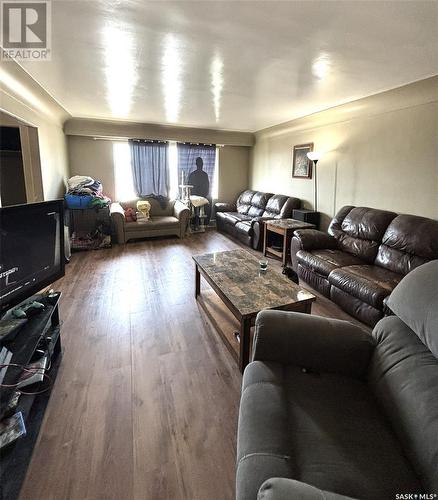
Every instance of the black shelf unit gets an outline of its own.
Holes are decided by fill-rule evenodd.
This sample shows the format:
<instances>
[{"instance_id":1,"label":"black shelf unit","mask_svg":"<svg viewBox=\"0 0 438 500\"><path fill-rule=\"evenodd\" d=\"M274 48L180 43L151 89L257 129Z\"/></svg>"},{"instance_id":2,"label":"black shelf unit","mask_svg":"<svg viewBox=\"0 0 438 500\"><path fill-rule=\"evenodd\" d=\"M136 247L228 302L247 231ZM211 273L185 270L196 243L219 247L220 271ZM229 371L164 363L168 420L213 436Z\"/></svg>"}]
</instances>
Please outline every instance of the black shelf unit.
<instances>
[{"instance_id":1,"label":"black shelf unit","mask_svg":"<svg viewBox=\"0 0 438 500\"><path fill-rule=\"evenodd\" d=\"M48 391L37 395L21 395L15 412L22 412L27 434L10 445L0 450L0 500L17 500L28 467L50 396L52 386ZM13 341L3 343L13 354L10 363L26 366L32 359L38 346L44 345L50 359L50 369L47 373L54 383L61 359L61 343L59 311L60 292L55 299L40 295L34 295L30 300L36 300L45 304L45 309L28 320L22 327ZM15 388L2 388L0 390L0 420L3 419L8 403L15 393ZM20 370L9 367L2 383L10 385L17 383L20 376ZM46 380L42 384L47 384Z\"/></svg>"},{"instance_id":2,"label":"black shelf unit","mask_svg":"<svg viewBox=\"0 0 438 500\"><path fill-rule=\"evenodd\" d=\"M293 219L294 219L305 222L315 225L317 229L319 229L320 219L320 212L312 211L314 210L300 209L294 209L292 215Z\"/></svg>"}]
</instances>

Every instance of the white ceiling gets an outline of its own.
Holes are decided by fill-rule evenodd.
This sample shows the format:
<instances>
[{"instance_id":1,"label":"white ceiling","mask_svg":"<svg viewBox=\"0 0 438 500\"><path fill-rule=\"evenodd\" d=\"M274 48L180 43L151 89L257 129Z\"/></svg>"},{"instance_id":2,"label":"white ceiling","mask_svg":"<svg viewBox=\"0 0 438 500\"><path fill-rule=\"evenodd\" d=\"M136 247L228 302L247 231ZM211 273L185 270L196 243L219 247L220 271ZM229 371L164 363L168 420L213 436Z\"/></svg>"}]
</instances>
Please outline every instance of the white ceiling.
<instances>
[{"instance_id":1,"label":"white ceiling","mask_svg":"<svg viewBox=\"0 0 438 500\"><path fill-rule=\"evenodd\" d=\"M254 131L342 103L438 74L438 2L358 1L201 1L197 2L128 0L111 1L91 0L53 0L52 5L53 50L51 62L22 63L23 67L73 116L183 125L199 127Z\"/></svg>"}]
</instances>

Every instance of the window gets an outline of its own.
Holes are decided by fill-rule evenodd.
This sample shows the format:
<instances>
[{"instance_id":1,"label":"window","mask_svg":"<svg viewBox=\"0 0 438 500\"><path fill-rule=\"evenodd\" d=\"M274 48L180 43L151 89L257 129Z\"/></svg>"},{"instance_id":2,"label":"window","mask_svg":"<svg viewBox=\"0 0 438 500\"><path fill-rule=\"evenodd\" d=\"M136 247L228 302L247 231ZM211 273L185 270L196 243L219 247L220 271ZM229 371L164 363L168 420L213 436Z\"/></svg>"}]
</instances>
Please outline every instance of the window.
<instances>
[{"instance_id":1,"label":"window","mask_svg":"<svg viewBox=\"0 0 438 500\"><path fill-rule=\"evenodd\" d=\"M137 198L134 187L131 163L131 155L128 142L121 141L113 142L114 171L115 175L115 193L117 201L128 201ZM179 185L181 181L178 177L178 154L177 143L174 141L169 141L169 160L170 188L169 197L173 199L177 198L179 194ZM214 169L211 176L212 178L211 193L213 200L218 199L218 149L216 146L216 151L214 165Z\"/></svg>"},{"instance_id":2,"label":"window","mask_svg":"<svg viewBox=\"0 0 438 500\"><path fill-rule=\"evenodd\" d=\"M115 179L115 193L117 201L127 201L135 199L137 196L134 190L133 178L132 173L130 151L128 142L115 142L113 145L114 167Z\"/></svg>"},{"instance_id":3,"label":"window","mask_svg":"<svg viewBox=\"0 0 438 500\"><path fill-rule=\"evenodd\" d=\"M218 186L217 187L218 169L218 148L213 145L196 144L186 143L180 143L177 145L178 155L178 179L181 183L182 178L186 184L189 180L191 173L196 170L197 166L196 162L198 157L202 159L202 168L208 177L209 184L208 195L205 191L202 195L213 199L217 198ZM201 194L201 192L196 192L194 189L194 194ZM200 190L203 191L204 187Z\"/></svg>"}]
</instances>

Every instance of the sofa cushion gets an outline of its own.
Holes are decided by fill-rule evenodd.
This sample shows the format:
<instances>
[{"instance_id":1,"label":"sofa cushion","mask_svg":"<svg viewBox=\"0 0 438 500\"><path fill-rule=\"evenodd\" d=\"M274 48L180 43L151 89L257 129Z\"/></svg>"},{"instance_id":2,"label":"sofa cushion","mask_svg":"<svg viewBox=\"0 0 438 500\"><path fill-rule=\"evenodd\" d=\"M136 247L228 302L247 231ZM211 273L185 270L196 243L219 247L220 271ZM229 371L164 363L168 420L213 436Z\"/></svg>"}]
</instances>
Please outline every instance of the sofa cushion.
<instances>
[{"instance_id":1,"label":"sofa cushion","mask_svg":"<svg viewBox=\"0 0 438 500\"><path fill-rule=\"evenodd\" d=\"M273 195L272 193L260 192L256 192L252 198L251 201L251 205L254 207L259 208L264 210L268 202L268 201Z\"/></svg>"},{"instance_id":2,"label":"sofa cushion","mask_svg":"<svg viewBox=\"0 0 438 500\"><path fill-rule=\"evenodd\" d=\"M269 199L266 205L265 210L263 213L263 217L271 217L275 218L280 217L288 217L292 214L284 214L280 215L285 204L289 199L289 197L282 195L272 195ZM292 206L291 208L290 212L292 210Z\"/></svg>"},{"instance_id":3,"label":"sofa cushion","mask_svg":"<svg viewBox=\"0 0 438 500\"><path fill-rule=\"evenodd\" d=\"M402 280L393 291L387 302L389 308L405 323L410 327L434 355L438 359L438 260L434 260L417 268L402 279Z\"/></svg>"},{"instance_id":4,"label":"sofa cushion","mask_svg":"<svg viewBox=\"0 0 438 500\"><path fill-rule=\"evenodd\" d=\"M257 499L257 490L265 480L271 477L285 477L298 480L329 491L354 497L374 499L394 498L397 492L420 492L422 489L405 459L398 443L365 383L358 380L336 375L303 373L298 367L260 362L252 362L245 370L239 419L237 484L237 500Z\"/></svg>"},{"instance_id":5,"label":"sofa cushion","mask_svg":"<svg viewBox=\"0 0 438 500\"><path fill-rule=\"evenodd\" d=\"M365 264L360 259L348 253L332 249L325 249L321 250L314 250L309 252L304 250L298 251L296 255L298 262L302 265L307 267L314 272L322 276L327 277L331 271L340 267L354 265L360 265Z\"/></svg>"},{"instance_id":6,"label":"sofa cushion","mask_svg":"<svg viewBox=\"0 0 438 500\"><path fill-rule=\"evenodd\" d=\"M438 221L417 216L409 215L398 215L391 223L388 227L383 237L376 259L376 264L391 270L402 274L406 274L415 268L430 260L438 259Z\"/></svg>"},{"instance_id":7,"label":"sofa cushion","mask_svg":"<svg viewBox=\"0 0 438 500\"><path fill-rule=\"evenodd\" d=\"M167 228L172 226L179 227L179 222L178 218L171 216L163 216L161 217L152 217L148 220L142 220L140 219L135 222L129 222L125 223L125 232L135 232L139 231L146 232L149 230L155 230L166 227Z\"/></svg>"},{"instance_id":8,"label":"sofa cushion","mask_svg":"<svg viewBox=\"0 0 438 500\"><path fill-rule=\"evenodd\" d=\"M249 209L251 208L251 201L256 192L252 190L247 190L243 192L239 195L239 196L236 203L238 213L247 214Z\"/></svg>"},{"instance_id":9,"label":"sofa cushion","mask_svg":"<svg viewBox=\"0 0 438 500\"><path fill-rule=\"evenodd\" d=\"M244 233L249 236L251 236L253 233L253 227L251 222L249 221L244 221L242 222L237 222L235 226L236 230L237 230L242 233Z\"/></svg>"},{"instance_id":10,"label":"sofa cushion","mask_svg":"<svg viewBox=\"0 0 438 500\"><path fill-rule=\"evenodd\" d=\"M401 319L395 316L389 316L381 320L374 329L372 334L377 343L370 366L369 373L370 385L404 448L405 453L420 479L426 492L438 492L438 397L437 393L438 381L438 360L427 347ZM429 305L431 311L434 305Z\"/></svg>"},{"instance_id":11,"label":"sofa cushion","mask_svg":"<svg viewBox=\"0 0 438 500\"><path fill-rule=\"evenodd\" d=\"M383 299L389 295L402 278L402 275L374 265L354 265L336 269L331 272L328 277L330 284L335 286L340 289L376 308L383 309Z\"/></svg>"},{"instance_id":12,"label":"sofa cushion","mask_svg":"<svg viewBox=\"0 0 438 500\"><path fill-rule=\"evenodd\" d=\"M291 466L290 448L288 440L288 425L287 404L283 384L283 366L276 363L265 363L257 361L249 364L245 371L242 384L242 392L239 415L239 425L237 445L237 500L256 499L258 490L262 483L271 477L286 477L293 478Z\"/></svg>"},{"instance_id":13,"label":"sofa cushion","mask_svg":"<svg viewBox=\"0 0 438 500\"><path fill-rule=\"evenodd\" d=\"M294 478L322 489L356 498L379 499L394 498L398 492L416 493L422 489L385 417L382 413L366 383L350 378L323 373L319 374L304 373L296 367L286 367L285 380L286 395L288 403L289 433L290 446L293 453Z\"/></svg>"},{"instance_id":14,"label":"sofa cushion","mask_svg":"<svg viewBox=\"0 0 438 500\"><path fill-rule=\"evenodd\" d=\"M265 210L268 200L273 196L272 193L256 192L253 196L251 200L251 206L248 210L247 214L253 217L261 217Z\"/></svg>"},{"instance_id":15,"label":"sofa cushion","mask_svg":"<svg viewBox=\"0 0 438 500\"><path fill-rule=\"evenodd\" d=\"M253 206L251 206L248 211L247 214L252 217L260 217L263 215L264 211L264 209Z\"/></svg>"},{"instance_id":16,"label":"sofa cushion","mask_svg":"<svg viewBox=\"0 0 438 500\"><path fill-rule=\"evenodd\" d=\"M216 214L216 217L221 219L222 221L231 225L235 225L238 222L247 220L250 221L251 217L247 215L236 212L221 212Z\"/></svg>"},{"instance_id":17,"label":"sofa cushion","mask_svg":"<svg viewBox=\"0 0 438 500\"><path fill-rule=\"evenodd\" d=\"M332 221L329 227L329 234L333 235L338 241L338 247L342 250L350 253L369 263L374 262L383 236L389 224L397 215L393 212L379 210L366 207L343 207L337 215Z\"/></svg>"}]
</instances>

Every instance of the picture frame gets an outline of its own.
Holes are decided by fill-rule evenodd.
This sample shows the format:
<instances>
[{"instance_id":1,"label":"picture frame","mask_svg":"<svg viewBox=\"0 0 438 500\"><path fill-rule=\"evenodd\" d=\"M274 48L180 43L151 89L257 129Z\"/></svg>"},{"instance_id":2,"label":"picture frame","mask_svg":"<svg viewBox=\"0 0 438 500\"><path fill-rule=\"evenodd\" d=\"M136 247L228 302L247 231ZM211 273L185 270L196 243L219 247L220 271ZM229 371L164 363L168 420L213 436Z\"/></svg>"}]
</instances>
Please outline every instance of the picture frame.
<instances>
[{"instance_id":1,"label":"picture frame","mask_svg":"<svg viewBox=\"0 0 438 500\"><path fill-rule=\"evenodd\" d=\"M293 147L293 153L292 176L293 178L312 179L312 166L313 162L310 161L307 156L307 153L313 151L313 143L308 143L304 144L297 145Z\"/></svg>"}]
</instances>

